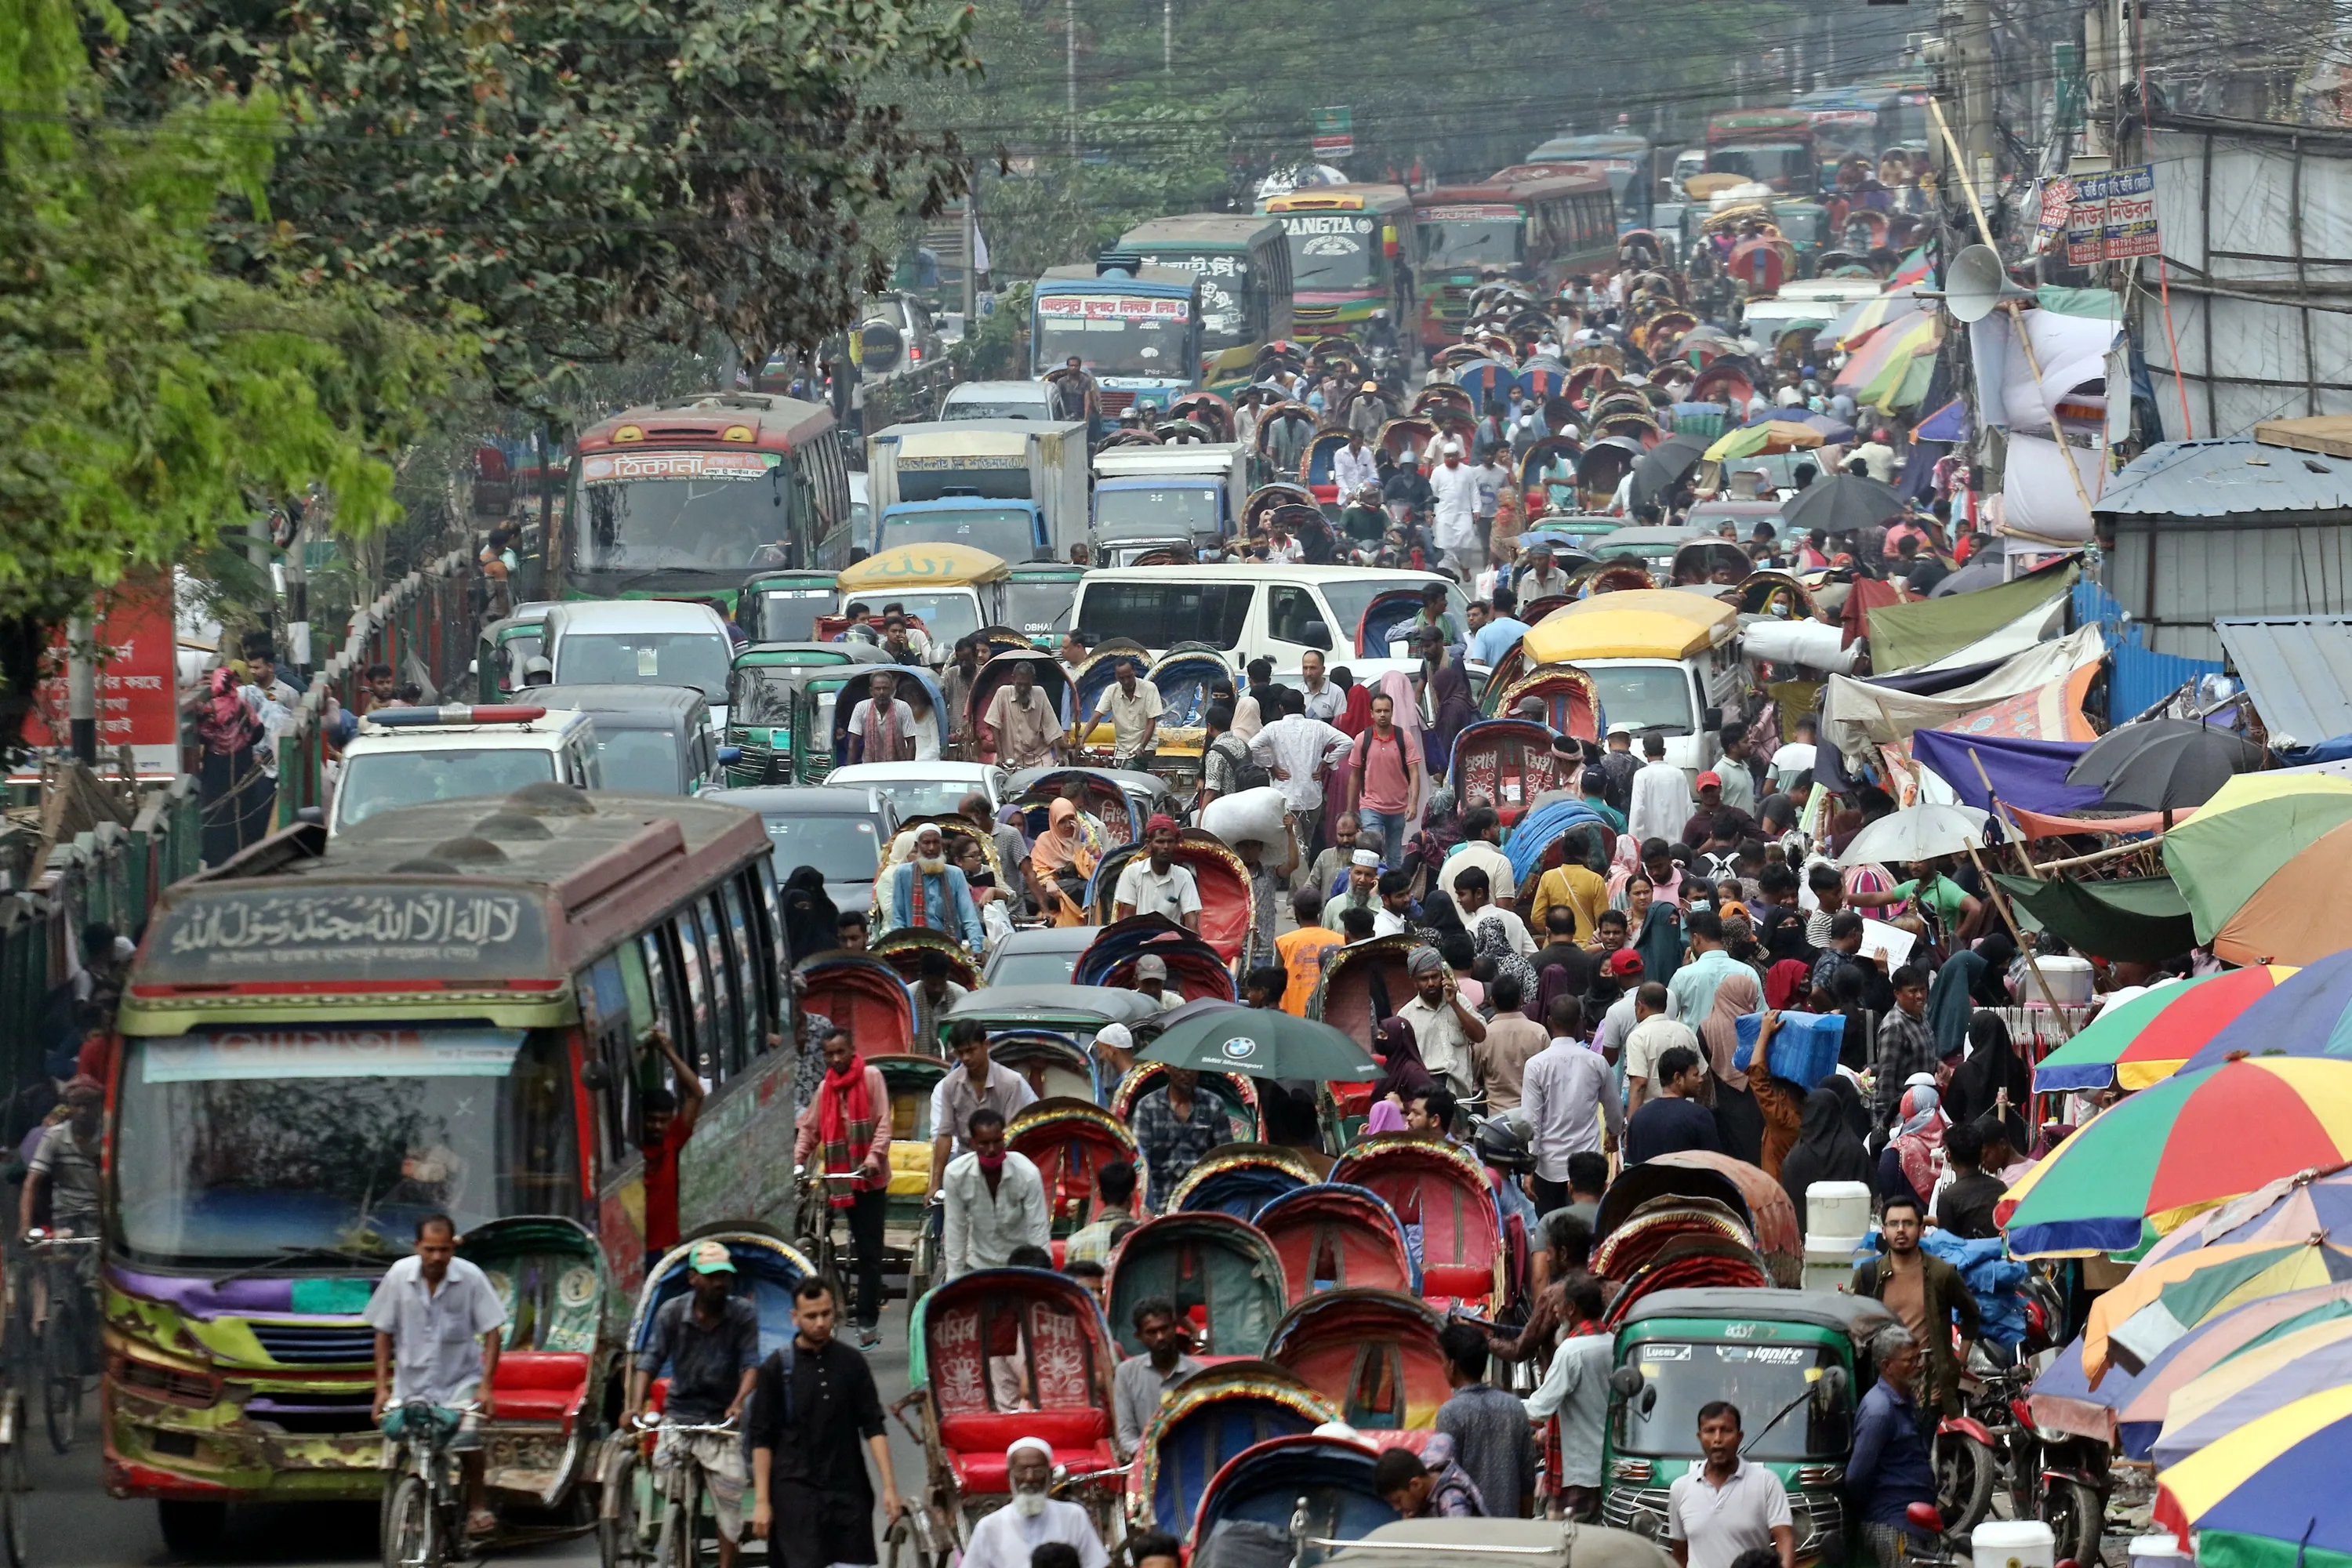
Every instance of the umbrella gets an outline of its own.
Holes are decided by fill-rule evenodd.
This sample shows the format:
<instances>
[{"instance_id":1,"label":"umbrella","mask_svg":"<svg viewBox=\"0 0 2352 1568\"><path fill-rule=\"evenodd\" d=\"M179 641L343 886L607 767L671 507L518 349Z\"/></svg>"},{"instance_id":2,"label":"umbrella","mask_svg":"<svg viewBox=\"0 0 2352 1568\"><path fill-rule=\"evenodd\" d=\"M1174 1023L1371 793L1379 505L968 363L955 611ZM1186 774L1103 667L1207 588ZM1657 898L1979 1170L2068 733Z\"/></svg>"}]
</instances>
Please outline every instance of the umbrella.
<instances>
[{"instance_id":1,"label":"umbrella","mask_svg":"<svg viewBox=\"0 0 2352 1568\"><path fill-rule=\"evenodd\" d=\"M1928 313L1935 309L1935 301L1922 299L1910 289L1889 290L1856 304L1836 318L1818 335L1815 342L1846 350L1854 349L1863 340L1895 320Z\"/></svg>"},{"instance_id":2,"label":"umbrella","mask_svg":"<svg viewBox=\"0 0 2352 1568\"><path fill-rule=\"evenodd\" d=\"M1857 833L1839 861L1848 867L1876 863L1902 864L1964 852L1982 843L1989 814L1978 807L1958 805L1927 804L1904 808L1869 824Z\"/></svg>"},{"instance_id":3,"label":"umbrella","mask_svg":"<svg viewBox=\"0 0 2352 1568\"><path fill-rule=\"evenodd\" d=\"M2267 755L2263 747L2239 734L2195 721L2160 718L2119 727L2092 744L2067 772L2067 784L2104 788L2103 806L2161 812L2202 805L2234 774L2260 770Z\"/></svg>"},{"instance_id":4,"label":"umbrella","mask_svg":"<svg viewBox=\"0 0 2352 1568\"><path fill-rule=\"evenodd\" d=\"M1633 468L1630 499L1635 510L1654 498L1670 489L1701 461L1708 443L1697 435L1685 433L1670 436L1645 452Z\"/></svg>"},{"instance_id":5,"label":"umbrella","mask_svg":"<svg viewBox=\"0 0 2352 1568\"><path fill-rule=\"evenodd\" d=\"M2341 1384L2305 1395L2183 1458L2162 1474L2154 1512L2156 1521L2172 1531L2185 1548L2195 1531L2195 1554L2201 1568L2313 1568L2352 1557L2352 1491L2343 1485L2346 1454L2352 1451L2352 1384Z\"/></svg>"},{"instance_id":6,"label":"umbrella","mask_svg":"<svg viewBox=\"0 0 2352 1568\"><path fill-rule=\"evenodd\" d=\"M2034 1068L2035 1091L2042 1094L2103 1089L2112 1085L2135 1092L2173 1075L2190 1056L2294 971L2286 967L2257 966L2158 987L2102 1012L2093 1023L2045 1057Z\"/></svg>"},{"instance_id":7,"label":"umbrella","mask_svg":"<svg viewBox=\"0 0 2352 1568\"><path fill-rule=\"evenodd\" d=\"M1752 424L1725 434L1705 450L1705 460L1716 461L1820 447L1825 443L1822 435L1809 426L1790 420L1780 419L1759 424Z\"/></svg>"},{"instance_id":8,"label":"umbrella","mask_svg":"<svg viewBox=\"0 0 2352 1568\"><path fill-rule=\"evenodd\" d=\"M2352 1382L2352 1320L2338 1317L2279 1335L2227 1358L2221 1364L2194 1379L2175 1393L2151 1454L2159 1467L2168 1467L2241 1427L2312 1392L2315 1388Z\"/></svg>"},{"instance_id":9,"label":"umbrella","mask_svg":"<svg viewBox=\"0 0 2352 1568\"><path fill-rule=\"evenodd\" d=\"M2110 1359L2128 1369L2142 1368L2157 1353L2195 1326L2232 1307L2310 1288L2352 1280L2352 1254L2316 1237L2287 1241L2218 1245L2186 1252L2154 1264L2141 1263L2123 1283L2103 1293L2092 1305L2084 1331L2084 1366L2095 1376Z\"/></svg>"},{"instance_id":10,"label":"umbrella","mask_svg":"<svg viewBox=\"0 0 2352 1568\"><path fill-rule=\"evenodd\" d=\"M2179 1252L2209 1246L2233 1243L2298 1240L2319 1231L2352 1236L2352 1170L2324 1174L2305 1171L2268 1184L2242 1197L2198 1216L2153 1247L2143 1261L2153 1264Z\"/></svg>"},{"instance_id":11,"label":"umbrella","mask_svg":"<svg viewBox=\"0 0 2352 1568\"><path fill-rule=\"evenodd\" d=\"M2148 1226L2164 1235L2200 1213L2303 1169L2332 1169L2352 1159L2352 1061L2274 1057L2179 1074L2103 1110L2011 1188L1997 1206L1996 1218L2006 1229L2011 1256L2017 1258L2134 1250Z\"/></svg>"},{"instance_id":12,"label":"umbrella","mask_svg":"<svg viewBox=\"0 0 2352 1568\"><path fill-rule=\"evenodd\" d=\"M2213 1316L2158 1353L2137 1377L2112 1364L2105 1371L2100 1388L2117 1391L2113 1409L2121 1446L2127 1457L2145 1459L2169 1409L2171 1396L2189 1383L2241 1352L2322 1322L2352 1317L2352 1283L2338 1283L2265 1298Z\"/></svg>"},{"instance_id":13,"label":"umbrella","mask_svg":"<svg viewBox=\"0 0 2352 1568\"><path fill-rule=\"evenodd\" d=\"M1968 419L1964 401L1956 398L1920 421L1911 433L1913 442L1953 443L1965 439L1968 432Z\"/></svg>"},{"instance_id":14,"label":"umbrella","mask_svg":"<svg viewBox=\"0 0 2352 1568\"><path fill-rule=\"evenodd\" d=\"M1852 441L1856 432L1852 425L1826 413L1811 413L1804 416L1801 422L1821 433L1825 444L1840 444Z\"/></svg>"},{"instance_id":15,"label":"umbrella","mask_svg":"<svg viewBox=\"0 0 2352 1568\"><path fill-rule=\"evenodd\" d=\"M1218 1009L1170 1026L1137 1058L1181 1068L1234 1073L1260 1078L1292 1078L1366 1082L1380 1077L1380 1066L1351 1038L1336 1027L1273 1009L1244 1009L1238 1013Z\"/></svg>"},{"instance_id":16,"label":"umbrella","mask_svg":"<svg viewBox=\"0 0 2352 1568\"><path fill-rule=\"evenodd\" d=\"M1912 386L1915 370L1922 359L1931 362L1940 344L1942 328L1939 317L1930 315L1890 325L1873 336L1849 363L1841 369L1834 384L1853 394L1858 405L1887 410L1915 404L1927 391L1924 376L1916 388Z\"/></svg>"},{"instance_id":17,"label":"umbrella","mask_svg":"<svg viewBox=\"0 0 2352 1568\"><path fill-rule=\"evenodd\" d=\"M2268 880L2289 861L2325 835L2352 821L2352 780L2324 773L2269 773L2232 776L2199 809L2194 819L2167 832L2162 845L2167 867L2188 901L2199 940L2210 942Z\"/></svg>"},{"instance_id":18,"label":"umbrella","mask_svg":"<svg viewBox=\"0 0 2352 1568\"><path fill-rule=\"evenodd\" d=\"M2326 1058L2352 1060L2352 951L2336 952L2299 971L2250 1005L2188 1058L2182 1070L2197 1070L2237 1058ZM2315 907L2305 911L2306 921L2325 920Z\"/></svg>"},{"instance_id":19,"label":"umbrella","mask_svg":"<svg viewBox=\"0 0 2352 1568\"><path fill-rule=\"evenodd\" d=\"M1848 473L1820 478L1798 495L1784 508L1784 530L1801 532L1819 528L1831 535L1858 531L1903 514L1909 509L1904 498L1890 487L1866 477Z\"/></svg>"},{"instance_id":20,"label":"umbrella","mask_svg":"<svg viewBox=\"0 0 2352 1568\"><path fill-rule=\"evenodd\" d=\"M2005 563L2002 552L1989 548L1978 552L1966 563L1942 579L1928 594L1932 599L1998 586L2007 581Z\"/></svg>"},{"instance_id":21,"label":"umbrella","mask_svg":"<svg viewBox=\"0 0 2352 1568\"><path fill-rule=\"evenodd\" d=\"M2230 963L2280 961L2306 963L2352 945L2352 931L2346 930L2342 892L2352 871L2352 823L2321 836L2266 879L2216 931L2211 945L2216 953Z\"/></svg>"}]
</instances>

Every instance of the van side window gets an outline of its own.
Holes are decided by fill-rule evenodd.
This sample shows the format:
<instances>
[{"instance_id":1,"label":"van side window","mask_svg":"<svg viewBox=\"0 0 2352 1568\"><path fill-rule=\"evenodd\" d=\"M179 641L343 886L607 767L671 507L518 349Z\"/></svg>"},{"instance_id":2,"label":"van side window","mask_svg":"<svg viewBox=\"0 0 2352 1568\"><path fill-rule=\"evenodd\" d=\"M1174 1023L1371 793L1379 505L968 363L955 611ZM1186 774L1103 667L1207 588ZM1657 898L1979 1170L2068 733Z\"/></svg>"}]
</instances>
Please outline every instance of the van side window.
<instances>
[{"instance_id":1,"label":"van side window","mask_svg":"<svg viewBox=\"0 0 2352 1568\"><path fill-rule=\"evenodd\" d=\"M1309 623L1323 622L1329 630L1325 614L1308 589L1289 585L1276 585L1270 588L1267 605L1267 635L1271 640L1304 645L1307 641L1306 629Z\"/></svg>"},{"instance_id":2,"label":"van side window","mask_svg":"<svg viewBox=\"0 0 2352 1568\"><path fill-rule=\"evenodd\" d=\"M1088 584L1080 606L1078 627L1099 637L1122 637L1160 650L1187 640L1203 641L1222 650L1238 647L1245 629L1255 585L1244 584L1168 582L1108 582Z\"/></svg>"}]
</instances>

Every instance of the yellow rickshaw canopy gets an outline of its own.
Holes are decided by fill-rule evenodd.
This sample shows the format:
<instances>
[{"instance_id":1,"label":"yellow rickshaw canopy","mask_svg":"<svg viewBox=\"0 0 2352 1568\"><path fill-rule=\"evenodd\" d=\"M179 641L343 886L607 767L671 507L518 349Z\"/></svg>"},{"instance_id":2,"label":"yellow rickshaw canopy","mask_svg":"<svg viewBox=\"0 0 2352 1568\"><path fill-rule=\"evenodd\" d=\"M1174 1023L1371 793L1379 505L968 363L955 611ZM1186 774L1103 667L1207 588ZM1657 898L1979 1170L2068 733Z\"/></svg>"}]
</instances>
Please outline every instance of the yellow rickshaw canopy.
<instances>
[{"instance_id":1,"label":"yellow rickshaw canopy","mask_svg":"<svg viewBox=\"0 0 2352 1568\"><path fill-rule=\"evenodd\" d=\"M1608 658L1690 658L1729 637L1738 618L1735 607L1706 595L1674 589L1613 591L1578 601L1550 615L1526 635L1523 658L1530 666Z\"/></svg>"},{"instance_id":2,"label":"yellow rickshaw canopy","mask_svg":"<svg viewBox=\"0 0 2352 1568\"><path fill-rule=\"evenodd\" d=\"M908 587L968 586L994 582L1009 576L1010 566L1001 558L978 549L948 543L902 545L881 552L844 570L836 578L836 589L845 593L871 593Z\"/></svg>"}]
</instances>

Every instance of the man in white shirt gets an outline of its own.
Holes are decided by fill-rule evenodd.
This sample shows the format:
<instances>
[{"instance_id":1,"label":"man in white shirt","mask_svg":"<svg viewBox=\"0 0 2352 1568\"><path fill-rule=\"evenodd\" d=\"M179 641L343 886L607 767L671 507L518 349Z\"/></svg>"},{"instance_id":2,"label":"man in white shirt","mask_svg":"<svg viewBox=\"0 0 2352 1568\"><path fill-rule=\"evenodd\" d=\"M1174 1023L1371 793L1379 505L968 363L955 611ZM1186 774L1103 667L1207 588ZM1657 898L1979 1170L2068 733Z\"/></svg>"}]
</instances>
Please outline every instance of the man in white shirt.
<instances>
[{"instance_id":1,"label":"man in white shirt","mask_svg":"<svg viewBox=\"0 0 2352 1568\"><path fill-rule=\"evenodd\" d=\"M1612 1152L1623 1137L1624 1124L1609 1067L1602 1058L1562 1029L1580 1020L1580 1009L1573 997L1559 997L1553 1003L1552 1042L1528 1062L1523 1077L1521 1110L1531 1130L1538 1212L1547 1213L1568 1205L1568 1164L1570 1154L1598 1150Z\"/></svg>"},{"instance_id":2,"label":"man in white shirt","mask_svg":"<svg viewBox=\"0 0 2352 1568\"><path fill-rule=\"evenodd\" d=\"M1670 1016L1670 991L1664 983L1647 982L1633 991L1634 1026L1624 1040L1624 1075L1629 1112L1637 1110L1660 1089L1656 1063L1666 1051L1680 1047L1704 1054L1692 1029Z\"/></svg>"},{"instance_id":3,"label":"man in white shirt","mask_svg":"<svg viewBox=\"0 0 2352 1568\"><path fill-rule=\"evenodd\" d=\"M1642 749L1646 762L1633 776L1628 815L1628 831L1641 843L1657 837L1672 842L1678 839L1696 807L1684 770L1664 761L1664 737L1656 731L1643 735Z\"/></svg>"},{"instance_id":4,"label":"man in white shirt","mask_svg":"<svg viewBox=\"0 0 2352 1568\"><path fill-rule=\"evenodd\" d=\"M1475 471L1463 464L1460 442L1450 439L1444 443L1443 461L1430 473L1428 481L1434 498L1433 530L1434 542L1460 579L1467 582L1476 571L1476 517L1478 485Z\"/></svg>"},{"instance_id":5,"label":"man in white shirt","mask_svg":"<svg viewBox=\"0 0 2352 1568\"><path fill-rule=\"evenodd\" d=\"M1743 1552L1762 1548L1776 1551L1781 1568L1795 1568L1792 1515L1784 1485L1773 1470L1743 1458L1738 1450L1743 1437L1741 1412L1728 1402L1716 1401L1701 1406L1696 1428L1705 1465L1676 1479L1670 1487L1667 1529L1668 1543L1678 1568L1729 1568Z\"/></svg>"},{"instance_id":6,"label":"man in white shirt","mask_svg":"<svg viewBox=\"0 0 2352 1568\"><path fill-rule=\"evenodd\" d=\"M1346 693L1326 677L1326 658L1319 650L1308 649L1301 657L1301 674L1305 715L1309 719L1331 724L1343 712L1346 705Z\"/></svg>"},{"instance_id":7,"label":"man in white shirt","mask_svg":"<svg viewBox=\"0 0 2352 1568\"><path fill-rule=\"evenodd\" d=\"M1375 453L1365 446L1365 437L1361 431L1350 431L1347 444L1333 458L1333 476L1339 494L1342 498L1352 495L1364 485L1378 486L1380 482Z\"/></svg>"},{"instance_id":8,"label":"man in white shirt","mask_svg":"<svg viewBox=\"0 0 2352 1568\"><path fill-rule=\"evenodd\" d=\"M1084 1507L1048 1497L1055 1462L1054 1449L1043 1437L1023 1436L1006 1448L1011 1500L973 1525L970 1541L961 1556L965 1568L1030 1568L1037 1548L1055 1542L1076 1550L1080 1568L1108 1568L1109 1558Z\"/></svg>"},{"instance_id":9,"label":"man in white shirt","mask_svg":"<svg viewBox=\"0 0 2352 1568\"><path fill-rule=\"evenodd\" d=\"M1511 481L1507 468L1499 462L1494 450L1490 449L1481 463L1472 468L1478 492L1476 514L1479 535L1482 540L1488 537L1496 510L1499 495Z\"/></svg>"},{"instance_id":10,"label":"man in white shirt","mask_svg":"<svg viewBox=\"0 0 2352 1568\"><path fill-rule=\"evenodd\" d=\"M1250 742L1252 757L1265 766L1285 800L1301 853L1314 842L1324 802L1326 776L1342 768L1352 752L1351 738L1328 722L1306 716L1304 696L1289 691L1283 714L1268 721Z\"/></svg>"},{"instance_id":11,"label":"man in white shirt","mask_svg":"<svg viewBox=\"0 0 2352 1568\"><path fill-rule=\"evenodd\" d=\"M1473 865L1461 867L1452 893L1465 929L1476 937L1489 922L1496 924L1508 949L1523 957L1532 956L1538 948L1517 911L1490 899L1488 875L1483 868ZM1467 852L1458 852L1446 862L1449 869Z\"/></svg>"},{"instance_id":12,"label":"man in white shirt","mask_svg":"<svg viewBox=\"0 0 2352 1568\"><path fill-rule=\"evenodd\" d=\"M1500 816L1492 806L1482 804L1471 806L1461 820L1465 841L1446 857L1437 874L1438 886L1459 904L1459 878L1464 871L1475 867L1484 873L1489 896L1498 904L1509 904L1517 898L1511 861L1498 847ZM1533 952L1531 945L1516 951Z\"/></svg>"},{"instance_id":13,"label":"man in white shirt","mask_svg":"<svg viewBox=\"0 0 2352 1568\"><path fill-rule=\"evenodd\" d=\"M908 704L896 698L897 675L889 669L876 669L868 679L869 697L856 704L850 718L847 764L911 760L914 752L913 713Z\"/></svg>"},{"instance_id":14,"label":"man in white shirt","mask_svg":"<svg viewBox=\"0 0 2352 1568\"><path fill-rule=\"evenodd\" d=\"M1155 684L1141 678L1137 659L1123 655L1116 660L1117 679L1097 701L1096 718L1108 716L1113 724L1113 768L1148 770L1156 740L1156 726L1166 710Z\"/></svg>"},{"instance_id":15,"label":"man in white shirt","mask_svg":"<svg viewBox=\"0 0 2352 1568\"><path fill-rule=\"evenodd\" d=\"M1003 1114L985 1106L971 1114L965 1129L969 1151L949 1163L943 1181L944 1211L941 1280L950 1279L977 1269L1006 1266L1016 1247L1050 1244L1050 1215L1039 1172L1026 1157L1005 1148Z\"/></svg>"},{"instance_id":16,"label":"man in white shirt","mask_svg":"<svg viewBox=\"0 0 2352 1568\"><path fill-rule=\"evenodd\" d=\"M1172 858L1181 839L1181 830L1171 816L1156 813L1146 826L1147 854L1131 858L1119 875L1114 892L1114 920L1125 920L1139 913L1159 913L1196 932L1201 921L1202 904L1195 877L1190 868L1175 863Z\"/></svg>"},{"instance_id":17,"label":"man in white shirt","mask_svg":"<svg viewBox=\"0 0 2352 1568\"><path fill-rule=\"evenodd\" d=\"M1787 792L1800 774L1811 771L1816 766L1818 719L1808 713L1796 721L1796 739L1780 747L1773 752L1769 763L1772 788L1777 792Z\"/></svg>"},{"instance_id":18,"label":"man in white shirt","mask_svg":"<svg viewBox=\"0 0 2352 1568\"><path fill-rule=\"evenodd\" d=\"M1848 460L1859 459L1864 463L1870 478L1883 484L1892 483L1896 455L1890 443L1890 433L1883 427L1872 429L1868 439L1852 449Z\"/></svg>"},{"instance_id":19,"label":"man in white shirt","mask_svg":"<svg viewBox=\"0 0 2352 1568\"><path fill-rule=\"evenodd\" d=\"M394 1263L375 1288L362 1317L375 1331L373 1418L382 1424L389 1409L419 1400L447 1410L477 1403L480 1411L466 1415L451 1446L461 1458L471 1532L485 1533L497 1525L485 1502L483 1458L477 1431L478 1419L495 1415L492 1390L506 1315L496 1291L478 1265L456 1258L455 1223L446 1215L432 1215L417 1222L413 1255Z\"/></svg>"},{"instance_id":20,"label":"man in white shirt","mask_svg":"<svg viewBox=\"0 0 2352 1568\"><path fill-rule=\"evenodd\" d=\"M1475 1089L1470 1046L1486 1038L1486 1024L1460 1000L1454 977L1434 947L1415 948L1407 963L1418 994L1396 1014L1412 1027L1424 1067L1459 1098L1468 1098Z\"/></svg>"}]
</instances>

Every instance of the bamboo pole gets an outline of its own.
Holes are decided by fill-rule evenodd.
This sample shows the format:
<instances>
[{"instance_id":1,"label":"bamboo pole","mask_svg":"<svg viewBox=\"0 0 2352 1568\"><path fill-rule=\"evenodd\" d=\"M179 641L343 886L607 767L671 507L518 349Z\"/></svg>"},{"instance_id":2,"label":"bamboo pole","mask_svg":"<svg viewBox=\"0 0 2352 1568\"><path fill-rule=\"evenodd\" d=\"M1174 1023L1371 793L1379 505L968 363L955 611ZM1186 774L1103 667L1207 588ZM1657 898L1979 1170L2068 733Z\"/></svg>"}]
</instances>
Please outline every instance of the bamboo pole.
<instances>
[{"instance_id":1,"label":"bamboo pole","mask_svg":"<svg viewBox=\"0 0 2352 1568\"><path fill-rule=\"evenodd\" d=\"M2017 852L2028 874L2037 880L2042 879L2040 869L2034 864L2025 847L2027 839L2021 826L2002 805L1976 749L1971 746L1969 755L1996 814L2014 832Z\"/></svg>"},{"instance_id":2,"label":"bamboo pole","mask_svg":"<svg viewBox=\"0 0 2352 1568\"><path fill-rule=\"evenodd\" d=\"M2064 1037L2071 1040L2074 1032L2041 971L2032 947L2016 920L2006 895L1985 867L1976 847L1968 846L1968 852L2020 951L2025 955L2035 987L2042 997L2050 1002L2052 1012Z\"/></svg>"}]
</instances>

